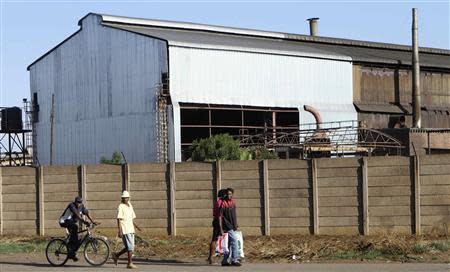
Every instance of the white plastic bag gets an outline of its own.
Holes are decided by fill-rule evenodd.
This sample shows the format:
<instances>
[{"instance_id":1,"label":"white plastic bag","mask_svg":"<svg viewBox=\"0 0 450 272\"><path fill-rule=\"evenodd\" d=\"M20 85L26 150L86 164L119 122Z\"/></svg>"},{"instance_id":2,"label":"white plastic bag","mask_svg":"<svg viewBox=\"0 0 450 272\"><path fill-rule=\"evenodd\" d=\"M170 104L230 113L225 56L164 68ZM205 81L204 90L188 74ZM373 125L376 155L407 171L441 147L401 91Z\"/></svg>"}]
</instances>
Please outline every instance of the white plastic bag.
<instances>
[{"instance_id":1,"label":"white plastic bag","mask_svg":"<svg viewBox=\"0 0 450 272\"><path fill-rule=\"evenodd\" d=\"M229 252L228 243L228 233L224 233L223 235L219 237L217 242L216 244L216 248L215 252L218 254L226 254Z\"/></svg>"},{"instance_id":2,"label":"white plastic bag","mask_svg":"<svg viewBox=\"0 0 450 272\"><path fill-rule=\"evenodd\" d=\"M239 258L245 258L244 251L244 246L243 235L241 231L237 231L236 234L237 238L238 250L238 254Z\"/></svg>"}]
</instances>

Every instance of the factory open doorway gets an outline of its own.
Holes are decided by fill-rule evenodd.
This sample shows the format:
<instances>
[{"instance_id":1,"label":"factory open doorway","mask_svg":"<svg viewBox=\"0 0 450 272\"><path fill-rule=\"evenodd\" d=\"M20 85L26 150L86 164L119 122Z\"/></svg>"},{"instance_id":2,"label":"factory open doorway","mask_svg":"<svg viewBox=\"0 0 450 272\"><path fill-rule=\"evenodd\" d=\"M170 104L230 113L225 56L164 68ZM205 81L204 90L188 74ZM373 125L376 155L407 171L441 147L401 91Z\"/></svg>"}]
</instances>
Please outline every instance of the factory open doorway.
<instances>
[{"instance_id":1,"label":"factory open doorway","mask_svg":"<svg viewBox=\"0 0 450 272\"><path fill-rule=\"evenodd\" d=\"M184 103L180 103L181 125L181 137L182 161L190 159L190 151L193 141L219 134L227 133L232 136L237 137L244 135L252 135L263 134L269 132L273 132L274 138L277 133L282 132L290 133L298 130L299 122L299 110L295 108L269 107L261 107L237 105L202 104Z\"/></svg>"}]
</instances>

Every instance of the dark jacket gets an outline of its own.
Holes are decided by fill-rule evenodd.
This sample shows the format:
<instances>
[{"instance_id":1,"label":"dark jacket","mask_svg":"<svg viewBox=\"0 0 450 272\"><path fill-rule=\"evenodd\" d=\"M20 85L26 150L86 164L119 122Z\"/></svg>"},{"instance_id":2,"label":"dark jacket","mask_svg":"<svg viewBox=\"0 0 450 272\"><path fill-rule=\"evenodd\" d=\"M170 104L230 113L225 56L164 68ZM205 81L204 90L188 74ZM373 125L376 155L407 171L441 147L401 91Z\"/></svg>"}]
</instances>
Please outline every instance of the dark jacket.
<instances>
[{"instance_id":1,"label":"dark jacket","mask_svg":"<svg viewBox=\"0 0 450 272\"><path fill-rule=\"evenodd\" d=\"M229 231L230 230L237 230L238 226L237 222L236 209L236 205L234 200L230 200L224 200L222 203L220 211L220 215L222 222L222 227L225 232Z\"/></svg>"}]
</instances>

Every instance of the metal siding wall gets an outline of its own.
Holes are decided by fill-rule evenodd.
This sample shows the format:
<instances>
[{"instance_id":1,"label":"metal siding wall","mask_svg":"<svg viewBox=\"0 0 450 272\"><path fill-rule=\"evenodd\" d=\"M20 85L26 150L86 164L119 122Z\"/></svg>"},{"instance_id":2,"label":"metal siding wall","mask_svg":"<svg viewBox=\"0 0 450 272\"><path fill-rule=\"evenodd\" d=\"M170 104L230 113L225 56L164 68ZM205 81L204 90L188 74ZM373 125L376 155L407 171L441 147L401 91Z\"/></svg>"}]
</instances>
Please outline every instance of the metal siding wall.
<instances>
[{"instance_id":1,"label":"metal siding wall","mask_svg":"<svg viewBox=\"0 0 450 272\"><path fill-rule=\"evenodd\" d=\"M38 92L40 108L40 120L36 125L38 159L43 166L49 163L51 94L55 93L55 164L97 163L102 155L109 158L115 150L123 152L129 162L146 162L156 160L155 99L156 85L160 82L161 72L167 72L166 44L162 41L101 26L99 17L92 15L83 20L81 31L47 56L31 67L31 93Z\"/></svg>"},{"instance_id":2,"label":"metal siding wall","mask_svg":"<svg viewBox=\"0 0 450 272\"><path fill-rule=\"evenodd\" d=\"M352 89L352 66L351 62L289 56L231 51L200 49L170 46L170 62L171 94L178 102L189 102L227 104L265 106L302 107L305 103L334 112L347 112L354 115L356 120L356 112L353 106Z\"/></svg>"},{"instance_id":3,"label":"metal siding wall","mask_svg":"<svg viewBox=\"0 0 450 272\"><path fill-rule=\"evenodd\" d=\"M324 122L347 120L357 120L357 114L353 104L353 90L352 63L347 61L341 61L303 57L232 51L202 49L170 46L169 50L170 72L170 89L172 101L176 102L247 105L259 106L296 107L301 108L306 104L316 107L321 112ZM180 161L179 141L180 133L176 130L179 126L179 114L174 109L174 116L175 155L176 161ZM314 118L310 113L300 110L300 123L315 123Z\"/></svg>"}]
</instances>

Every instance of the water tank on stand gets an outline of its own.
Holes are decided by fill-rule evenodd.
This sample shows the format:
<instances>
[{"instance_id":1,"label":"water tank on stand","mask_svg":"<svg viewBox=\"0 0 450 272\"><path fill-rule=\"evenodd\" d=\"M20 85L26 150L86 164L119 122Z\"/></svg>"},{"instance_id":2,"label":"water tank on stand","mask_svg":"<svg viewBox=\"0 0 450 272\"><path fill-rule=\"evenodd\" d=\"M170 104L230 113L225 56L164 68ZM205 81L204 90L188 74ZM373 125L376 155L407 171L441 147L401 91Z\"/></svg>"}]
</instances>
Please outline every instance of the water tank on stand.
<instances>
[{"instance_id":1,"label":"water tank on stand","mask_svg":"<svg viewBox=\"0 0 450 272\"><path fill-rule=\"evenodd\" d=\"M22 110L18 107L11 107L9 108L5 108L1 110L1 128L2 132L9 132L20 131L23 129L22 116Z\"/></svg>"}]
</instances>

